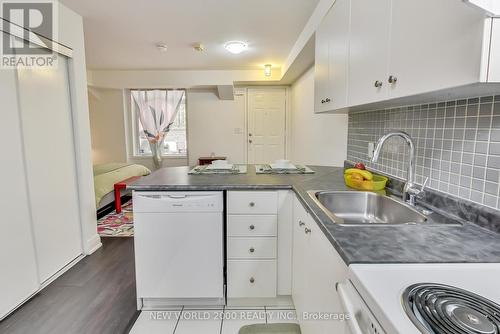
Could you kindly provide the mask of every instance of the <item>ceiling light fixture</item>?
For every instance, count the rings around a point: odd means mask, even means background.
[[[244,42],[240,41],[230,41],[225,44],[224,47],[227,51],[233,54],[239,54],[246,50],[248,48],[248,44]]]
[[[271,64],[268,64],[264,65],[264,73],[266,77],[270,77],[272,73],[272,66]]]
[[[158,43],[157,42],[156,47],[160,52],[166,52],[168,49],[167,45],[164,43]]]
[[[193,49],[196,51],[201,52],[205,51],[205,48],[203,44],[199,43],[194,43],[193,45]]]

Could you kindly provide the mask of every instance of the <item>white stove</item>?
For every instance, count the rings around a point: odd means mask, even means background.
[[[348,281],[340,284],[338,290],[346,311],[351,314],[350,333],[357,334],[417,334],[421,333],[430,334],[451,334],[500,333],[500,264],[354,264],[349,267]]]

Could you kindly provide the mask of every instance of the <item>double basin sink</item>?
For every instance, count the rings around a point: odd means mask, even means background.
[[[422,213],[403,202],[390,197],[371,192],[343,191],[308,191],[309,195],[323,211],[326,214],[331,218],[334,223],[348,225],[372,224],[377,225],[382,225],[419,224],[428,223],[428,218]]]

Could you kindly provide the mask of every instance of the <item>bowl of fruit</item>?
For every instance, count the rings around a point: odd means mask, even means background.
[[[364,165],[360,163],[357,163],[354,168],[349,168],[344,171],[344,178],[346,185],[350,187],[358,190],[379,191],[385,189],[386,185],[388,181],[388,178],[383,176],[374,174],[366,169]]]

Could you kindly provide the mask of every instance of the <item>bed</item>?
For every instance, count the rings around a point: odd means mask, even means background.
[[[152,172],[144,166],[138,164],[120,163],[108,163],[102,164],[94,165],[93,169],[94,177],[94,186],[96,207],[98,211],[108,206],[114,202],[114,185],[119,182],[134,176],[144,176],[148,175]]]

